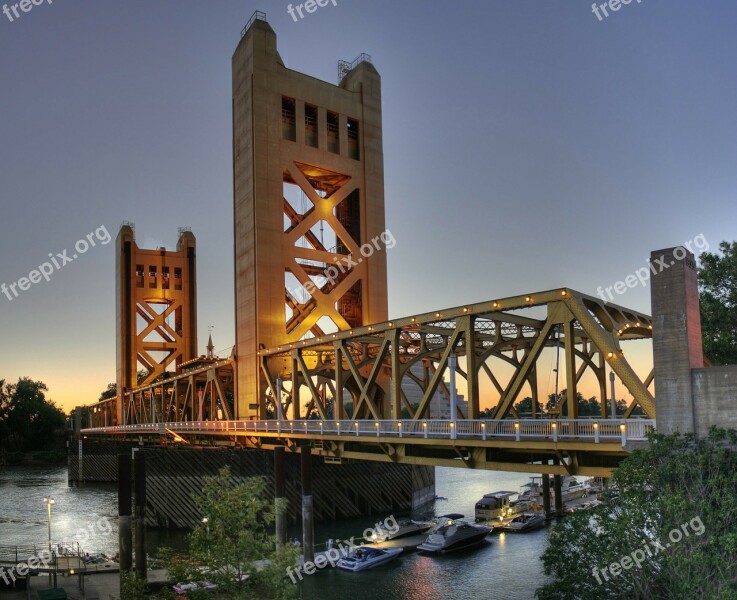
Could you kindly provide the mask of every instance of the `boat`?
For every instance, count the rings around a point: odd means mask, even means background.
[[[544,513],[532,512],[526,512],[517,516],[502,527],[503,530],[509,532],[519,533],[531,531],[539,528],[543,526],[546,520]]]
[[[480,525],[474,525],[464,521],[464,514],[452,513],[438,518],[438,523],[424,542],[418,546],[418,550],[426,552],[443,553],[470,547],[480,544],[491,531],[491,527]]]
[[[590,479],[582,482],[573,476],[563,476],[561,479],[561,499],[563,503],[580,498],[586,497],[593,492]],[[519,497],[523,500],[531,500],[537,505],[543,505],[543,494],[542,477],[531,477],[531,482],[522,487],[529,488]],[[550,492],[551,504],[554,503],[554,484],[552,476],[550,482]]]
[[[201,582],[178,583],[172,586],[173,590],[180,596],[186,596],[188,592],[193,591],[201,590],[208,591],[212,591],[216,589],[216,585],[206,581]]]
[[[371,537],[371,541],[376,542],[380,542],[389,541],[420,534],[428,532],[433,527],[433,523],[429,522],[421,522],[408,519],[402,519],[396,523],[396,530],[387,528],[381,525],[375,529],[374,533]]]
[[[382,549],[366,546],[362,546],[350,552],[346,557],[340,559],[336,565],[339,568],[350,571],[361,571],[369,569],[385,563],[395,558],[402,552],[402,548],[392,548]]]
[[[531,509],[535,506],[535,501],[533,497],[529,496],[524,496],[516,492],[506,491],[498,491],[484,495],[475,505],[475,515],[476,521],[488,521],[494,519],[502,519],[515,516]]]

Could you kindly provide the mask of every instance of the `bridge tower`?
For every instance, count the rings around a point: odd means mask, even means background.
[[[116,273],[117,377],[118,400],[117,405],[117,423],[123,424],[123,394],[133,388],[151,383],[172,367],[197,357],[196,274],[196,239],[191,231],[180,228],[176,251],[140,249],[136,243],[134,229],[125,223],[121,228],[117,238]],[[139,383],[137,374],[141,369],[146,375]]]
[[[260,368],[259,350],[386,320],[387,302],[381,96],[381,77],[364,54],[353,63],[340,62],[338,86],[286,68],[278,53],[276,35],[261,13],[256,13],[245,29],[232,59],[234,194],[235,281],[238,419],[250,419],[265,415],[266,384]]]

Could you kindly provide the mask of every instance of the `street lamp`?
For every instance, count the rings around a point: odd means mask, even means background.
[[[51,522],[52,518],[51,513],[51,505],[55,504],[55,500],[51,497],[43,497],[43,503],[47,505],[48,511],[48,538],[49,552],[52,553],[51,540]]]

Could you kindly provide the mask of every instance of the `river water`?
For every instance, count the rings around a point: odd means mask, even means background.
[[[361,573],[352,573],[327,568],[305,578],[299,585],[303,600],[335,600],[349,598],[369,600],[533,600],[535,589],[545,580],[539,556],[547,543],[549,527],[521,535],[493,534],[482,547],[436,557],[414,553],[406,554],[386,565]],[[66,467],[10,467],[0,470],[0,546],[47,544],[47,509],[43,502],[43,497],[52,496],[56,501],[52,509],[52,540],[70,543],[80,542],[87,552],[117,553],[117,487],[113,484],[90,484],[80,487],[68,487]],[[444,468],[436,468],[436,494],[444,499],[435,501],[435,515],[458,512],[472,518],[476,501],[486,493],[501,490],[517,491],[528,479],[527,475]],[[378,519],[366,519],[316,526],[316,541],[358,537]],[[185,547],[184,532],[149,531],[147,535],[148,552],[154,556],[159,546]],[[300,526],[289,526],[289,538],[301,537]]]

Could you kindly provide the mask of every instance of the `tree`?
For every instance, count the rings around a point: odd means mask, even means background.
[[[7,422],[10,408],[10,395],[5,380],[0,380],[0,448],[1,450],[9,436],[9,430]]]
[[[715,254],[706,252],[700,255],[701,266],[698,272],[700,292],[700,306],[704,354],[714,365],[737,364],[737,242],[730,243],[725,241],[719,245],[720,253]]]
[[[261,478],[251,478],[239,484],[235,482],[228,467],[223,467],[216,476],[206,478],[201,496],[194,496],[195,505],[205,522],[200,523],[189,535],[189,561],[165,552],[166,564],[172,576],[179,580],[202,580],[204,571],[196,565],[205,566],[207,579],[218,586],[218,591],[228,598],[253,600],[267,598],[278,600],[296,597],[296,589],[286,575],[286,570],[296,564],[297,547],[289,544],[277,549],[275,537],[268,534],[267,529],[275,520],[276,510],[286,510],[286,505],[275,506],[273,501],[265,500],[265,481]]]
[[[515,409],[518,415],[523,418],[532,416],[533,401],[532,397],[526,397],[515,405]],[[536,415],[539,416],[543,413],[543,408],[539,401],[535,401],[536,403]]]
[[[117,384],[114,382],[108,384],[107,388],[102,392],[98,400],[99,402],[109,399],[117,397]]]
[[[55,431],[63,429],[65,424],[65,415],[53,402],[46,399],[44,392],[48,390],[44,383],[21,377],[15,385],[5,385],[5,422],[10,432],[16,449],[25,451],[36,450],[48,445],[53,440]]]
[[[619,465],[612,479],[612,484],[603,504],[592,511],[577,511],[556,526],[550,535],[548,547],[542,555],[545,573],[554,580],[538,589],[537,596],[540,600],[598,600],[614,598],[640,599],[737,598],[737,497],[734,493],[737,483],[737,431],[713,429],[707,437],[651,434],[648,448],[635,451]]]

